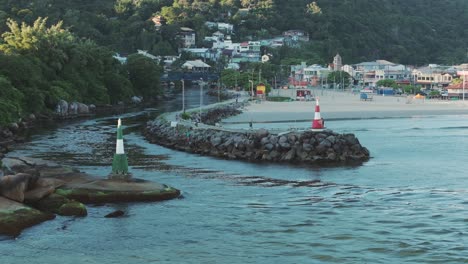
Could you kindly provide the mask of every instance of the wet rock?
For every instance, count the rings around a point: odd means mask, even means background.
[[[69,202],[64,204],[58,209],[57,214],[64,216],[76,216],[83,217],[87,215],[87,210],[85,206],[83,204],[76,201],[71,201]]]
[[[18,236],[21,232],[24,229],[51,219],[55,218],[54,214],[45,213],[22,204],[2,197],[0,197],[0,234],[12,236]]]
[[[53,213],[64,216],[86,216],[87,212],[86,208],[83,204],[78,202],[74,200],[69,199],[62,195],[55,193],[53,193],[48,196],[32,204],[36,208],[42,211],[46,212]]]
[[[9,175],[3,176],[0,180],[0,195],[15,201],[19,202],[23,202],[25,197],[25,192],[32,187],[31,186],[35,184],[39,177],[39,174],[33,174],[20,173],[13,175]]]
[[[104,216],[106,218],[115,218],[124,216],[125,212],[121,210],[117,210],[115,211],[110,213]]]
[[[31,187],[29,191],[25,192],[24,202],[29,204],[38,202],[40,200],[48,196],[53,193],[56,189],[57,188],[65,184],[65,181],[57,179],[51,178],[39,178],[37,182]]]

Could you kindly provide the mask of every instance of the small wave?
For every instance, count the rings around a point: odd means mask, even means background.
[[[468,129],[468,126],[457,126],[453,127],[442,127],[439,129],[444,130],[450,130],[454,129],[452,130],[458,129],[456,130],[461,129]]]

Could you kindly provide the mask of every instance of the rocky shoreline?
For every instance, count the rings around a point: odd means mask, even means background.
[[[1,161],[4,165],[3,169],[7,175],[0,178],[0,235],[18,236],[23,229],[55,218],[55,215],[82,217],[87,215],[86,204],[120,203],[125,202],[146,202],[166,200],[180,197],[180,191],[166,185],[138,179],[133,179],[128,181],[107,179],[86,174],[71,168],[62,166],[51,162],[29,158],[5,158]],[[116,215],[123,215],[123,212]]]
[[[229,159],[235,159],[252,161],[281,162],[315,164],[338,164],[361,162],[369,159],[369,151],[362,146],[354,134],[339,134],[330,130],[316,131],[290,131],[282,133],[273,133],[264,129],[252,130],[229,130],[214,125],[222,119],[240,113],[241,104],[230,104],[210,109],[202,113],[201,118],[196,110],[191,114],[189,120],[179,120],[176,125],[173,121],[165,119],[167,115],[161,116],[152,121],[148,122],[145,131],[145,136],[149,141],[172,149]],[[196,123],[201,119],[204,124]]]

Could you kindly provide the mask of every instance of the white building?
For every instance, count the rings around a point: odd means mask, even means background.
[[[365,86],[376,87],[376,83],[380,80],[387,79],[393,79],[398,83],[405,84],[409,84],[411,77],[411,72],[409,68],[405,65],[397,64],[384,60],[377,60],[370,62],[364,62],[354,65],[355,69],[355,74],[353,77],[358,80],[360,84]]]
[[[207,64],[200,60],[196,60],[192,61],[186,61],[182,66],[182,68],[192,72],[207,72],[210,70],[211,66]]]
[[[181,27],[179,32],[178,35],[178,36],[182,42],[182,47],[187,48],[195,47],[196,43],[196,35],[194,30],[190,28],[185,27]]]

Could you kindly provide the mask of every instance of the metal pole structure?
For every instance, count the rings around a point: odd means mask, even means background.
[[[238,83],[237,82],[237,75],[238,71],[236,69],[235,74],[235,89],[237,90]]]
[[[182,108],[184,114],[185,112],[185,88],[184,81],[183,79],[181,80],[182,84]]]
[[[220,102],[220,85],[221,87],[220,79],[218,79],[218,92],[217,90],[218,94],[218,102]]]
[[[250,97],[251,101],[253,98],[253,81],[251,80],[248,81],[251,83],[251,97],[250,95],[251,99]]]
[[[199,110],[200,118],[200,122],[202,122],[202,113],[203,97],[203,87],[204,83],[203,78],[200,78],[200,106]]]
[[[463,91],[463,102],[465,99],[465,88],[466,78],[465,71],[463,71],[463,87],[462,85],[463,89],[462,89]]]

